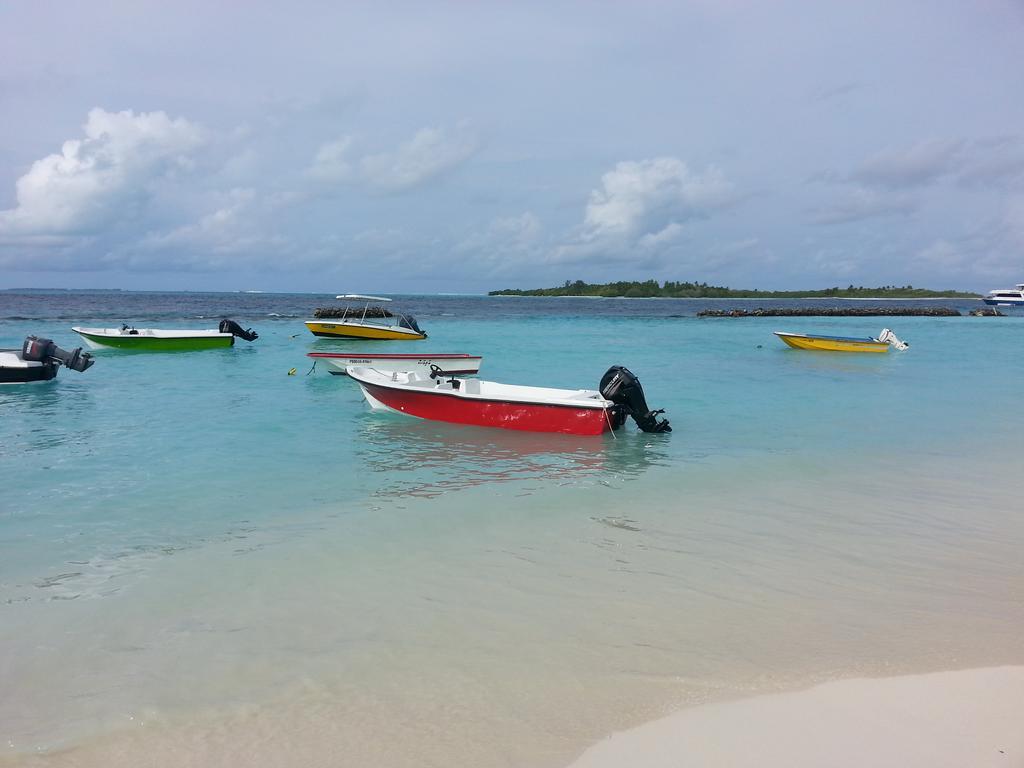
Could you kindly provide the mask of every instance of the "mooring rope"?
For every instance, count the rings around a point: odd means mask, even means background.
[[[617,436],[615,434],[614,429],[611,422],[610,417],[608,411],[609,411],[608,407],[603,409],[606,421],[608,425],[613,438],[617,440]]]

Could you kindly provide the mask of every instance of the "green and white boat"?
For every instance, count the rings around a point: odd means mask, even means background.
[[[139,329],[126,325],[119,328],[97,328],[73,327],[72,330],[81,335],[90,348],[111,348],[147,351],[187,351],[229,347],[233,345],[236,336],[252,341],[258,338],[258,334],[251,329],[243,330],[236,322],[226,319],[221,321],[219,329]]]

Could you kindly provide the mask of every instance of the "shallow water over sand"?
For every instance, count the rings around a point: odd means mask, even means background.
[[[169,765],[249,764],[452,765],[562,765],[604,734],[686,705],[842,677],[1020,662],[1024,616],[1024,524],[1019,515],[1020,356],[1002,356],[1023,329],[1020,321],[908,319],[897,331],[913,343],[910,353],[869,360],[791,353],[773,340],[767,320],[701,322],[687,318],[549,315],[458,322],[440,312],[430,320],[432,350],[484,352],[486,376],[592,387],[608,363],[625,362],[642,376],[651,405],[668,408],[677,431],[664,437],[631,433],[594,441],[471,430],[368,414],[350,382],[322,375],[287,377],[316,343],[294,321],[266,320],[258,344],[219,352],[164,356],[102,354],[92,370],[27,393],[0,392],[4,502],[0,540],[0,744],[14,764],[135,765],[158,754]],[[815,329],[852,333],[852,321],[829,320]],[[70,346],[60,322],[41,331]],[[3,340],[28,331],[5,320]]]
[[[873,468],[871,480],[827,470],[799,490],[766,474],[749,478],[761,493],[736,488],[730,466],[694,489],[666,477],[656,492],[623,486],[554,488],[528,494],[517,483],[397,506],[386,515],[358,509],[307,524],[308,535],[277,537],[265,533],[207,544],[147,563],[145,577],[113,597],[6,605],[5,658],[20,660],[5,671],[9,696],[0,711],[17,752],[85,738],[86,748],[55,758],[105,764],[158,748],[170,763],[223,759],[255,742],[275,745],[252,759],[268,765],[284,754],[325,764],[341,742],[353,765],[558,765],[609,730],[637,723],[681,705],[797,686],[837,676],[892,673],[1011,662],[1019,658],[1024,616],[1024,567],[1015,553],[1024,531],[1009,495],[990,492],[999,479],[973,464],[968,478],[947,479],[933,467]]]

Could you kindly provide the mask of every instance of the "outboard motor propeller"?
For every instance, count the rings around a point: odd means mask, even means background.
[[[80,347],[69,352],[58,347],[52,340],[29,335],[24,341],[21,356],[23,360],[61,364],[75,371],[83,372],[96,362],[89,353],[83,353]]]
[[[621,410],[623,418],[626,414],[630,415],[642,431],[656,433],[672,431],[668,420],[656,418],[665,410],[651,410],[647,405],[643,390],[638,378],[624,366],[611,366],[601,379],[599,389],[602,396],[616,404]]]
[[[235,336],[251,342],[258,339],[258,333],[250,329],[243,330],[241,326],[232,320],[226,318],[221,320],[219,327],[219,333],[230,333]]]

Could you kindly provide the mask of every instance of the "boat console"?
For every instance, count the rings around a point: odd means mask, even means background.
[[[672,431],[668,419],[659,419],[658,415],[664,413],[664,409],[654,410],[649,409],[639,380],[633,373],[623,366],[611,366],[601,379],[599,389],[602,396],[616,404],[615,409],[615,427],[619,427],[627,415],[632,417],[642,431],[647,432],[659,433]]]

